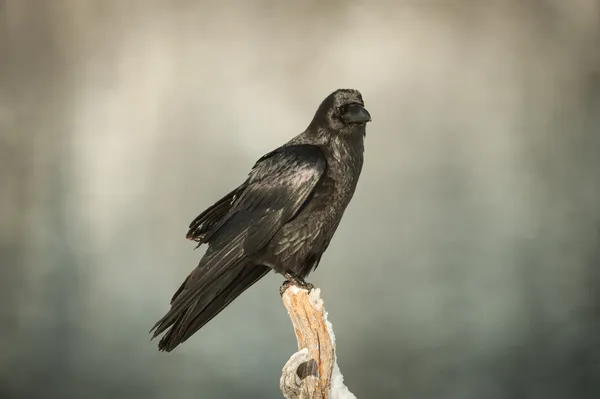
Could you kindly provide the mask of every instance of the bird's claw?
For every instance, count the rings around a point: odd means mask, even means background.
[[[314,289],[314,285],[303,280],[299,281],[298,280],[295,284],[299,287],[303,289],[305,289],[310,292],[311,291]]]
[[[314,289],[314,285],[305,281],[304,279],[298,276],[293,275],[289,273],[285,273],[284,276],[286,279],[280,288],[280,292],[281,296],[292,284],[302,289],[309,291],[309,292]]]
[[[283,295],[288,288],[294,284],[290,281],[288,280],[285,280],[280,287],[279,292],[280,290],[280,296],[284,296]]]

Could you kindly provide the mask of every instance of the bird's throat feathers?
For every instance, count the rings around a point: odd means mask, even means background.
[[[339,151],[345,151],[352,155],[359,152],[361,156],[364,151],[364,142],[366,134],[365,126],[354,126],[342,132],[334,132],[336,133],[329,132],[324,134],[326,145]]]
[[[308,144],[316,145],[324,148],[328,148],[337,153],[345,153],[351,157],[358,156],[362,157],[364,150],[364,142],[366,134],[366,127],[364,126],[352,126],[342,131],[326,128],[308,129],[297,136],[287,143],[287,145]]]

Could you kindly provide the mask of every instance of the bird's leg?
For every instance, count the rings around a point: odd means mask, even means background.
[[[302,277],[296,275],[290,272],[285,272],[283,275],[286,279],[280,288],[280,294],[282,295],[291,285],[295,285],[303,289],[310,291],[314,288],[314,285],[305,281]]]

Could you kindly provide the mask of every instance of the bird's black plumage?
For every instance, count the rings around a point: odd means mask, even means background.
[[[153,328],[155,337],[166,331],[159,343],[159,350],[170,351],[190,337],[243,292],[271,270],[300,282],[317,266],[330,241],[355,190],[362,167],[366,123],[372,120],[365,108],[361,94],[357,90],[341,89],[329,95],[320,105],[307,129],[287,143],[260,158],[253,167],[246,181],[199,215],[190,225],[187,238],[200,244],[208,243],[208,249],[198,265],[185,280],[173,296],[170,310]]]

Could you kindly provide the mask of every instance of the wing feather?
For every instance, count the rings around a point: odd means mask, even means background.
[[[231,229],[223,229],[228,225],[235,224],[243,229],[251,226],[251,233],[248,237],[248,243],[244,243],[244,248],[249,251],[256,251],[270,239],[283,224],[293,218],[308,198],[324,174],[326,167],[326,160],[320,148],[312,145],[295,145],[280,148],[262,157],[255,165],[249,175],[248,179],[236,190],[230,193],[231,206],[218,222],[212,222],[210,231],[204,232],[202,239],[214,246],[217,242],[234,238],[229,234],[222,234],[222,229],[231,234]],[[254,236],[262,238],[254,240]]]
[[[180,342],[181,338],[191,335],[194,331],[213,317],[228,303],[267,272],[263,266],[258,265],[247,267],[253,256],[264,247],[283,225],[295,216],[307,200],[325,173],[326,161],[320,148],[312,145],[293,145],[279,148],[258,160],[244,183],[197,217],[190,225],[189,239],[209,243],[209,248],[194,271],[189,275],[173,297],[170,310],[153,328],[155,337],[172,326],[167,341]],[[257,272],[251,272],[252,268],[258,268]]]

